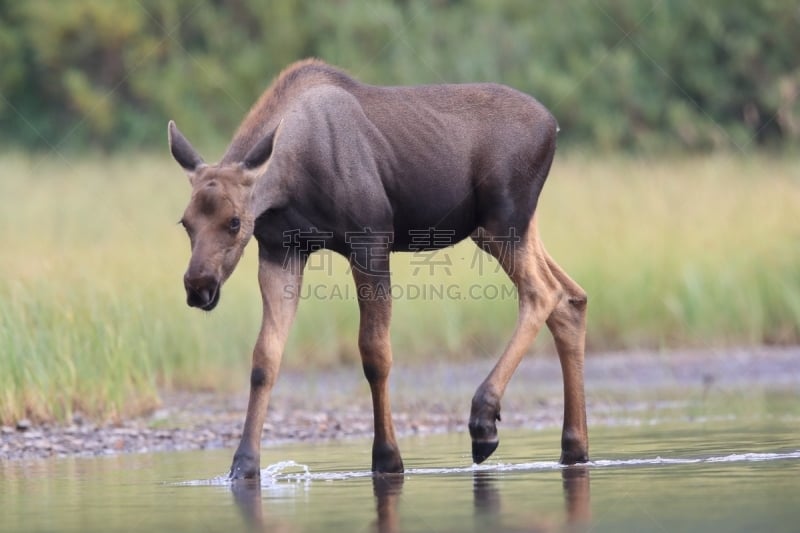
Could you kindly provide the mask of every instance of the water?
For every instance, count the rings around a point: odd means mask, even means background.
[[[263,473],[260,482],[231,484],[222,477],[232,451],[177,453],[3,463],[0,468],[0,531],[370,531],[788,531],[800,531],[800,448],[796,420],[761,422],[729,420],[653,426],[597,428],[591,433],[593,463],[583,467],[562,468],[555,461],[559,436],[555,431],[502,431],[500,447],[488,465],[471,466],[468,437],[464,433],[401,439],[407,471],[403,476],[373,477],[368,471],[371,442],[364,440],[269,447],[262,452]]]

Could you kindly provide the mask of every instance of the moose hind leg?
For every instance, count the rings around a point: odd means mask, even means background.
[[[571,464],[588,461],[588,434],[586,418],[584,383],[584,360],[586,325],[587,296],[583,289],[576,283],[555,263],[551,257],[547,256],[547,264],[563,288],[563,294],[547,321],[548,326],[554,339],[562,369],[564,388],[564,416],[561,447],[562,451],[560,460],[561,464]]]
[[[526,351],[549,316],[559,297],[559,284],[547,267],[536,229],[535,219],[533,219],[524,240],[510,250],[499,245],[495,246],[491,240],[481,243],[486,250],[496,257],[517,288],[519,297],[519,313],[515,331],[494,368],[477,390],[472,400],[469,428],[472,441],[473,460],[480,464],[493,453],[499,444],[496,423],[500,418],[500,402],[508,383]],[[481,238],[485,241],[485,234]]]
[[[360,318],[359,337],[358,341],[364,373],[370,387],[373,403],[374,425],[374,438],[372,452],[372,471],[384,473],[401,473],[404,469],[396,439],[391,414],[388,383],[388,378],[392,363],[392,355],[389,332],[391,313],[390,283],[388,274],[371,274],[360,271],[354,265],[353,272],[359,298]]]

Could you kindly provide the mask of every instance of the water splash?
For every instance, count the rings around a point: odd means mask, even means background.
[[[261,479],[276,479],[280,476],[286,476],[286,479],[290,479],[289,476],[306,476],[310,475],[310,471],[307,465],[296,462],[292,460],[286,460],[288,461],[283,461],[273,464],[261,469]],[[291,469],[300,469],[304,472],[301,474],[284,474],[285,471]]]
[[[613,460],[595,460],[588,463],[589,466],[602,467],[648,465],[691,464],[714,463],[757,462],[780,460],[800,459],[800,450],[782,453],[759,453],[755,452],[734,454],[729,455],[703,458],[663,458],[659,456],[652,458]]]
[[[706,459],[704,462],[712,463],[725,462],[756,462],[786,459],[800,459],[800,450],[787,453],[755,453],[733,454],[723,457],[714,457]]]
[[[800,459],[800,450],[791,452],[777,453],[751,452],[701,458],[671,458],[658,456],[650,458],[620,459],[597,459],[585,464],[591,468],[700,464],[754,462]],[[329,482],[372,477],[372,471],[346,471],[312,472],[307,465],[288,460],[269,465],[261,470],[261,488],[277,488],[286,487],[293,483],[304,483],[307,487],[310,482],[325,481]],[[461,474],[473,472],[502,472],[558,470],[566,467],[555,461],[540,461],[523,463],[493,463],[456,467],[426,468],[412,468],[406,470],[405,476],[427,476]],[[204,480],[198,480],[175,483],[176,485],[193,486],[230,486],[232,482],[226,475]]]
[[[310,480],[312,475],[307,465],[291,460],[277,462],[260,470],[260,482],[263,487],[271,487],[278,481],[299,481]],[[216,476],[208,479],[195,480],[173,483],[179,486],[230,486],[234,481],[227,475]],[[300,469],[300,473],[292,472],[286,473],[286,471]]]
[[[231,484],[230,480],[226,474],[222,476],[216,476],[212,478],[206,479],[184,481],[171,483],[172,485],[179,486],[191,486],[195,487],[200,486],[226,486]]]

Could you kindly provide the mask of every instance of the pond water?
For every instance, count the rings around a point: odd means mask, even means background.
[[[262,453],[262,481],[230,485],[222,476],[230,460],[231,450],[0,463],[0,531],[371,531],[727,531],[800,531],[800,449],[797,420],[729,421],[648,426],[595,428],[591,434],[593,462],[586,466],[563,468],[550,459],[557,457],[558,431],[502,431],[501,446],[487,464],[473,468],[469,456],[469,441],[466,433],[405,438],[400,441],[407,470],[406,475],[374,477],[368,472],[371,441],[359,440],[266,447]]]

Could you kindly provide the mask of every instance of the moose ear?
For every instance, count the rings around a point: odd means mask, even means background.
[[[205,164],[203,160],[189,142],[178,129],[174,121],[170,120],[168,124],[168,138],[171,154],[177,162],[191,177],[199,168]]]
[[[271,131],[266,135],[251,148],[242,161],[242,165],[246,172],[254,177],[254,178],[261,174],[272,153],[282,122],[282,120],[276,128]]]

